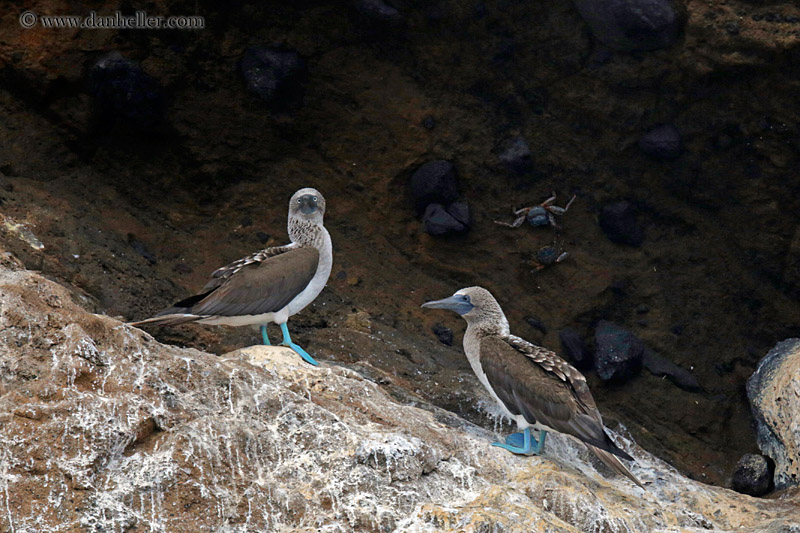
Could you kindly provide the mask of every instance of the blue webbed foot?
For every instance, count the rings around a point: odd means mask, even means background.
[[[307,362],[317,367],[319,363],[312,358],[305,350],[291,340],[290,333],[289,335],[287,324],[283,322],[280,326],[283,333],[283,340],[281,343],[282,346],[288,347],[294,351],[299,355]]]
[[[526,428],[523,433],[514,433],[507,436],[505,443],[496,442],[491,445],[505,449],[513,453],[523,455],[539,455],[543,450],[546,437],[546,431],[539,431],[539,439],[538,441],[531,436],[530,428]]]
[[[260,328],[261,333],[264,345],[271,345],[271,343],[268,335],[267,326],[265,325],[261,325]]]

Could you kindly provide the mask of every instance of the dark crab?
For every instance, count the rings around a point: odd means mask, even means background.
[[[554,215],[564,215],[577,196],[573,196],[564,208],[553,205],[556,199],[556,195],[554,192],[552,196],[537,206],[525,207],[518,210],[512,210],[516,218],[513,223],[508,223],[499,221],[495,221],[497,224],[514,228],[521,226],[523,222],[527,219],[532,226],[539,226],[550,225],[557,228],[558,226]]]
[[[568,253],[557,246],[553,245],[549,245],[541,248],[535,252],[532,264],[537,271],[554,264],[559,263],[568,257]]]

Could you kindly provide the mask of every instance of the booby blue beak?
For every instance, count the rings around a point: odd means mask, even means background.
[[[463,315],[469,312],[475,307],[471,304],[469,296],[464,294],[456,294],[452,296],[441,300],[426,302],[420,307],[427,308],[438,308],[451,310],[461,315]]]
[[[307,215],[312,213],[317,210],[318,206],[317,204],[318,198],[311,194],[305,194],[307,195],[300,196],[297,200],[299,207],[299,209],[302,213]]]

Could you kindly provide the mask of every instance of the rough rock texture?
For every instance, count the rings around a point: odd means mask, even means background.
[[[255,346],[217,357],[197,350],[162,345],[146,334],[110,318],[82,311],[68,291],[34,273],[17,269],[19,263],[4,254],[0,274],[0,499],[3,503],[0,526],[5,531],[435,531],[685,531],[697,528],[766,531],[789,527],[798,496],[762,501],[686,479],[620,434],[615,438],[637,460],[632,470],[649,487],[645,493],[626,480],[598,472],[581,445],[554,434],[543,457],[521,458],[491,446],[492,433],[426,403],[402,404],[361,374],[326,362],[319,369],[302,363],[293,352],[282,348]]]
[[[769,461],[765,456],[756,454],[745,454],[738,462],[732,476],[732,489],[738,492],[755,496],[761,496],[768,493],[773,484],[773,468]]]
[[[757,425],[757,438],[759,447],[763,453],[775,461],[774,483],[776,488],[780,489],[800,483],[800,403],[800,339],[795,338],[780,342],[762,359],[753,375],[747,380],[747,393]]]
[[[426,209],[423,217],[424,231],[430,235],[439,236],[455,233],[461,233],[468,230],[468,226],[454,216],[449,209],[438,203],[430,203]]]

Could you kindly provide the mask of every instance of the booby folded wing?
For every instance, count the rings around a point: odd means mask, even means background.
[[[319,252],[313,247],[298,247],[272,257],[245,265],[233,274],[229,275],[218,287],[195,298],[188,313],[200,316],[233,316],[254,315],[277,312],[282,309],[307,287],[316,272],[319,264]],[[179,303],[174,307],[184,307],[191,298]]]
[[[517,338],[505,338],[498,336],[488,336],[480,341],[480,363],[490,385],[499,399],[513,415],[522,415],[529,424],[539,423],[553,430],[573,436],[584,442],[627,459],[632,458],[615,445],[605,432],[600,415],[583,376],[575,369],[552,352]]]
[[[203,290],[205,292],[212,290],[223,284],[225,280],[231,277],[245,267],[256,263],[260,263],[272,257],[274,257],[292,250],[297,249],[297,245],[293,243],[286,245],[266,248],[230,263],[214,271],[211,275],[211,279],[206,285]]]

